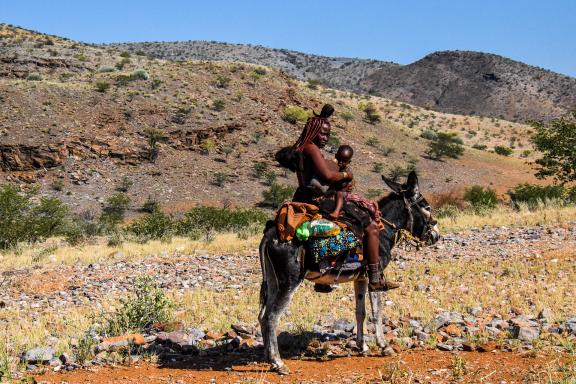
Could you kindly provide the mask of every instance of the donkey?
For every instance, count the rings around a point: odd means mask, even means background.
[[[357,328],[356,343],[361,352],[369,350],[364,341],[365,300],[368,284],[364,267],[354,271],[321,274],[310,269],[311,261],[305,255],[304,247],[296,240],[281,243],[278,239],[275,226],[269,226],[265,231],[259,249],[263,279],[260,292],[260,307],[259,320],[265,348],[265,359],[272,364],[272,370],[282,374],[288,374],[289,370],[280,357],[276,331],[279,318],[288,306],[296,290],[305,279],[324,284],[336,284],[353,281],[356,301],[356,316]],[[419,191],[417,175],[411,171],[405,184],[401,184],[382,176],[384,181],[392,191],[389,195],[383,198],[378,202],[385,227],[380,233],[380,241],[379,252],[383,269],[387,266],[391,258],[391,250],[397,244],[400,234],[407,234],[421,244],[429,245],[434,244],[440,237],[430,206]],[[377,292],[369,292],[378,346],[386,348],[387,344],[384,338],[382,328],[381,295]]]

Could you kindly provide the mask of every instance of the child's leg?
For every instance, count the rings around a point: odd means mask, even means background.
[[[330,214],[330,217],[335,219],[339,217],[344,204],[345,196],[346,192],[342,191],[339,191],[335,193],[335,207],[334,211]]]

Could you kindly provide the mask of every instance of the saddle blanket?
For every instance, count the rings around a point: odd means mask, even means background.
[[[353,232],[347,229],[342,229],[338,235],[324,238],[312,238],[309,242],[310,249],[315,261],[318,263],[323,260],[334,259],[345,253],[349,253],[356,250],[361,244],[358,238],[354,234]]]

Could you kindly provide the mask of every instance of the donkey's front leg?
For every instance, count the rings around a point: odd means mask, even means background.
[[[368,348],[364,341],[364,322],[366,314],[366,308],[365,301],[366,303],[367,281],[365,280],[354,280],[354,288],[356,304],[356,322],[357,334],[356,338],[357,346],[360,352],[364,352],[368,351]]]
[[[383,333],[382,322],[381,299],[382,295],[380,292],[370,292],[370,297],[372,312],[372,317],[374,322],[376,337],[377,345],[382,348],[388,346],[388,343],[385,341]]]

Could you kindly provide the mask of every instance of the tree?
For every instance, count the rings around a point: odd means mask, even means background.
[[[147,128],[144,130],[144,134],[146,137],[148,142],[149,148],[149,160],[154,164],[158,156],[159,148],[159,142],[164,140],[167,138],[162,131],[158,129],[154,128]]]
[[[452,158],[457,158],[461,156],[464,152],[463,143],[456,133],[437,132],[437,138],[429,143],[429,147],[427,153],[431,158],[435,160],[439,160],[444,156]]]
[[[571,116],[564,118],[552,120],[547,125],[541,122],[537,122],[532,124],[536,131],[535,135],[531,139],[536,149],[542,153],[542,157],[535,161],[538,167],[538,171],[535,176],[539,178],[553,177],[557,181],[562,184],[569,182],[576,181],[576,111]]]

